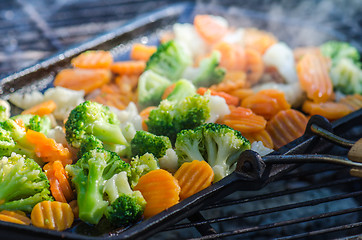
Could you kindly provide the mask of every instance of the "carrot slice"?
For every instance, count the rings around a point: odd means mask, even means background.
[[[218,96],[224,98],[227,104],[230,105],[237,106],[239,104],[239,100],[238,98],[224,92],[219,92],[211,90],[210,89],[210,94],[214,96]],[[198,94],[203,95],[209,90],[209,89],[201,87],[197,91]]]
[[[91,50],[82,53],[78,56],[72,59],[71,62],[72,65],[77,68],[95,69],[104,68],[110,68],[113,62],[113,57],[109,51],[97,50]]]
[[[346,105],[342,103],[330,102],[318,103],[314,103],[310,101],[306,100],[308,101],[305,101],[302,107],[302,110],[307,113],[311,115],[320,115],[327,118],[329,120],[335,120],[345,116],[352,112],[352,110]]]
[[[302,113],[296,110],[291,109],[281,111],[274,116],[267,124],[266,129],[273,141],[274,149],[278,149],[288,143],[294,140],[303,135],[308,121],[307,117]]]
[[[178,169],[174,175],[178,182],[180,186],[181,190],[180,195],[180,199],[182,200],[202,190],[211,185],[214,178],[214,173],[212,168],[208,163],[204,161],[194,160],[195,161],[183,163],[179,169]]]
[[[66,203],[56,201],[50,202],[52,201],[44,201],[35,205],[31,213],[32,224],[37,227],[54,230],[62,231],[70,227],[73,223],[74,219],[74,215],[70,206]]]
[[[148,61],[152,54],[153,54],[156,52],[157,48],[156,46],[149,46],[141,44],[133,44],[132,47],[130,55],[130,57],[132,60],[143,61]]]
[[[156,106],[150,106],[144,109],[140,112],[140,115],[142,119],[142,126],[143,130],[147,131],[148,129],[148,125],[147,127],[146,120],[148,119],[150,112],[154,109],[156,109]]]
[[[125,61],[121,62],[115,62],[111,67],[111,71],[114,73],[122,75],[126,75],[141,74],[144,70],[146,66],[146,63],[143,61]]]
[[[252,89],[248,88],[244,88],[242,89],[237,89],[230,92],[229,94],[236,97],[240,100],[241,103],[242,101],[242,100],[254,94],[254,91]]]
[[[303,56],[307,54],[308,53],[317,54],[321,54],[320,49],[317,47],[298,47],[300,48],[295,48],[293,51],[295,61],[297,62],[303,58]]]
[[[79,207],[77,201],[78,200],[71,200],[73,201],[69,202],[69,204],[73,212],[74,216],[75,219],[79,218]]]
[[[112,75],[111,71],[106,69],[65,69],[60,71],[55,78],[54,82],[54,86],[59,86],[74,90],[83,90],[88,93],[96,89],[109,82],[110,82]]]
[[[68,202],[74,199],[74,195],[70,185],[68,181],[66,173],[64,168],[61,162],[57,160],[46,164],[44,167],[47,177],[50,183],[50,189],[52,194],[56,201],[63,202]]]
[[[225,76],[223,80],[223,81],[218,84],[210,86],[210,89],[217,92],[224,92],[230,94],[230,92],[243,88],[245,88],[251,86],[247,83],[246,79],[246,75],[244,71],[228,71]]]
[[[264,70],[264,64],[262,58],[262,56],[258,51],[251,48],[247,48],[245,49],[246,69],[247,82],[251,85],[255,85],[260,79],[263,74]]]
[[[135,74],[136,75],[125,75],[117,76],[115,79],[116,84],[118,85],[121,90],[127,90],[123,88],[125,87],[123,86],[129,86],[132,91],[135,91],[136,89],[137,88],[139,75]]]
[[[298,76],[302,89],[306,91],[308,98],[312,99],[315,103],[325,102],[329,100],[333,93],[333,87],[332,82],[329,76],[329,63],[328,59],[320,54],[308,53],[297,63],[297,72]]]
[[[157,169],[150,172],[142,176],[137,184],[133,189],[140,191],[147,202],[144,213],[145,218],[149,218],[174,205],[178,203],[179,199],[180,187],[177,180],[167,171],[162,169]]]
[[[244,43],[246,48],[252,48],[259,52],[262,56],[268,48],[272,45],[278,42],[278,41],[275,36],[270,33],[256,29],[252,28],[248,28],[250,29],[245,29],[244,38]]]
[[[4,210],[0,212],[0,221],[3,221],[15,223],[25,225],[30,225],[31,221],[26,215],[24,212],[20,211],[12,211]]]
[[[259,116],[253,113],[253,111],[247,108],[239,107],[230,107],[230,114],[224,116],[224,117],[221,121],[221,123],[241,132],[242,134],[246,133],[257,132],[263,130],[265,127],[267,122],[266,121],[262,116]]]
[[[42,116],[49,114],[51,114],[56,108],[57,107],[55,102],[53,100],[49,100],[36,105],[28,109],[23,111],[21,114],[30,114]]]
[[[244,71],[245,69],[246,64],[245,53],[244,48],[239,45],[235,45],[224,42],[219,42],[221,43],[216,44],[213,50],[217,50],[221,53],[220,66],[228,70],[229,71]]]
[[[196,15],[194,19],[194,25],[196,30],[199,34],[207,43],[212,44],[213,44],[219,41],[226,35],[228,31],[227,27],[220,23],[213,17],[209,15]]]
[[[242,101],[241,106],[246,108],[250,108],[255,114],[263,116],[263,117],[268,120],[270,119],[281,110],[291,109],[291,105],[286,101],[284,93],[278,90],[274,89],[266,89],[260,91],[253,95],[246,98]]]
[[[361,108],[362,108],[362,95],[356,94],[352,95],[349,95],[341,99],[339,102],[346,105],[347,106],[353,111],[357,110]]]
[[[162,96],[162,99],[166,99],[169,95],[174,89],[176,85],[174,82],[173,84],[169,85],[165,90]]]
[[[274,146],[273,141],[271,137],[268,132],[264,129],[262,130],[257,132],[247,133],[243,133],[242,135],[249,140],[250,143],[252,143],[256,141],[262,141],[264,146],[268,148],[273,149]]]
[[[42,133],[31,130],[26,131],[26,137],[29,142],[35,145],[35,152],[37,156],[41,158],[45,162],[49,162],[58,160],[62,162],[63,166],[67,164],[71,164],[72,162],[71,156],[70,152],[68,148],[63,147],[63,145],[59,143],[56,143],[54,139],[50,138],[48,138]]]

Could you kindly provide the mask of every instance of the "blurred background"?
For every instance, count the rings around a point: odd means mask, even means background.
[[[151,1],[141,0],[13,0],[0,0],[0,78],[29,66],[59,51],[66,49],[75,44],[83,42],[105,32],[121,26],[128,21],[144,14],[177,2],[188,2],[173,0],[157,0]],[[322,1],[316,0],[299,1],[295,0],[246,0],[202,1],[198,2],[216,3],[224,5],[240,7],[262,13],[269,13],[274,15],[283,15],[300,18],[312,24],[321,24],[331,26],[336,29],[345,31],[355,42],[354,46],[362,43],[360,36],[362,31],[362,0],[326,0]]]

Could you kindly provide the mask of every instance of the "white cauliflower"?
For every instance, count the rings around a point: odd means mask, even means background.
[[[62,127],[60,126],[56,126],[56,127],[49,130],[46,137],[54,139],[57,143],[60,143],[64,145],[65,146],[67,146],[67,142],[66,139],[65,134]]]
[[[171,148],[167,149],[165,154],[163,157],[159,158],[159,162],[160,168],[167,170],[172,173],[176,171],[178,167],[178,157],[175,151]]]
[[[225,116],[225,115],[230,114],[230,111],[228,106],[224,98],[217,96],[213,96],[209,95],[209,101],[208,105],[210,110],[210,116],[208,120],[205,122],[212,123],[213,123]]]
[[[223,37],[223,41],[232,44],[243,44],[244,40],[244,38],[245,30],[242,28],[238,28],[237,30],[230,32],[229,32]]]
[[[251,144],[251,150],[255,151],[256,152],[261,156],[264,156],[274,151],[273,150],[273,149],[268,148],[263,145],[262,141],[256,141]]]
[[[9,95],[9,101],[16,106],[23,109],[27,109],[32,107],[44,101],[44,97],[42,93],[39,91],[35,90],[30,93],[21,93],[15,92]]]
[[[52,100],[56,103],[57,107],[53,113],[56,119],[61,120],[63,120],[67,118],[72,109],[74,109],[76,106],[85,101],[84,98],[84,91],[78,91],[65,88],[59,86],[54,88],[49,88],[44,94],[44,101]]]
[[[11,108],[8,102],[5,100],[0,99],[0,107],[3,107],[1,108],[0,109],[0,121],[7,119],[10,117],[10,112]]]

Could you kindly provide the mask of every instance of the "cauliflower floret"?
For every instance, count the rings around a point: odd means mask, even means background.
[[[242,44],[244,40],[244,38],[245,30],[242,28],[240,28],[232,32],[227,33],[223,38],[223,41],[232,44]]]
[[[136,103],[130,102],[126,109],[124,110],[120,110],[116,108],[112,107],[110,107],[110,110],[115,113],[121,123],[122,127],[124,127],[128,125],[128,123],[132,123],[136,132],[142,130],[142,119],[138,112],[138,110],[135,104]]]
[[[170,149],[167,149],[165,154],[163,157],[159,158],[159,162],[160,168],[168,170],[170,172],[174,172],[177,170],[178,166],[178,158],[176,153],[172,148],[168,148]]]
[[[0,110],[0,121],[4,120],[10,117],[10,112],[11,108],[8,102],[5,100],[0,99],[0,106],[5,107],[1,109]]]
[[[230,113],[229,107],[228,106],[224,98],[217,96],[213,96],[209,95],[209,103],[208,103],[210,111],[210,116],[208,120],[206,122],[210,123],[214,123],[219,119]]]
[[[36,105],[44,101],[44,97],[42,93],[39,91],[35,90],[30,93],[21,93],[15,92],[9,95],[9,101],[16,106],[23,109],[27,109]]]
[[[64,132],[62,127],[60,126],[56,126],[56,127],[49,130],[46,137],[54,139],[57,143],[60,143],[64,145],[65,147],[67,144],[67,142],[65,136],[65,132]]]
[[[263,145],[262,141],[256,141],[251,144],[251,150],[252,150],[258,153],[259,155],[264,156],[272,152],[274,150],[269,148],[268,148]]]
[[[47,90],[44,94],[44,101],[52,100],[56,103],[57,107],[53,113],[56,119],[61,120],[63,120],[67,118],[71,110],[81,103],[85,101],[84,98],[84,91],[80,91],[72,90],[66,88],[60,87],[54,87],[56,88],[51,88]]]

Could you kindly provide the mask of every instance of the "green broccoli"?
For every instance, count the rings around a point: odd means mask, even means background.
[[[186,69],[183,75],[184,78],[191,80],[196,87],[208,87],[214,84],[216,84],[220,83],[223,79],[225,75],[226,71],[222,68],[218,68],[221,56],[220,52],[216,51],[214,51],[210,57],[203,59],[200,63],[199,67],[195,68],[190,67]]]
[[[144,131],[137,131],[134,137],[131,142],[131,146],[132,156],[140,155],[138,156],[140,156],[146,153],[151,153],[157,158],[159,158],[165,155],[167,149],[172,147],[171,143],[168,137],[164,136],[158,136],[148,132]]]
[[[30,129],[34,131],[40,132],[46,135],[51,128],[51,120],[48,116],[44,116],[40,117],[39,115],[25,114],[23,115],[17,115],[10,118],[13,119],[20,119],[23,121],[26,128],[26,129]]]
[[[341,59],[347,58],[352,60],[353,62],[359,66],[360,62],[360,56],[358,50],[354,47],[348,43],[344,42],[334,41],[328,41],[320,46],[320,49],[323,55],[324,55],[331,58],[333,62],[334,63],[338,62]]]
[[[157,158],[151,153],[146,153],[140,156],[133,157],[130,163],[131,167],[131,174],[130,181],[132,188],[137,185],[139,178],[144,175],[153,170],[159,169]]]
[[[208,123],[191,130],[182,130],[177,136],[175,145],[180,165],[185,162],[190,162],[194,160],[204,160],[208,162],[213,169],[215,175],[214,180],[215,182],[220,180],[230,173],[235,169],[238,158],[242,151],[249,149],[251,145],[247,139],[242,136],[240,132],[233,129],[227,126],[214,123]]]
[[[99,139],[92,135],[89,135],[82,143],[79,149],[78,156],[80,159],[85,153],[97,148],[104,148],[103,144]]]
[[[145,108],[149,106],[155,106],[159,104],[162,99],[162,96],[165,90],[171,83],[168,79],[158,74],[151,70],[146,70],[140,77],[138,83],[138,89],[137,87],[138,95],[138,100],[140,108]]]
[[[176,138],[177,133],[184,129],[192,129],[196,127],[201,125],[206,122],[210,115],[210,109],[208,104],[209,100],[208,97],[197,95],[190,96],[180,101],[170,101],[166,99],[161,102],[159,106],[155,109],[151,111],[148,119],[146,123],[148,127],[148,131],[156,135],[168,136],[172,143],[174,143]]]
[[[160,45],[155,53],[152,55],[147,63],[145,70],[151,70],[160,75],[163,76],[172,81],[176,81],[180,79],[186,67],[192,64],[192,59],[190,54],[186,47],[185,47],[180,43],[172,40]]]
[[[136,222],[139,220],[143,213],[146,205],[146,202],[142,195],[140,191],[132,191],[128,182],[127,176],[127,172],[120,172],[114,176],[105,183],[104,191],[108,196],[110,204],[106,209],[105,214],[106,218],[110,221],[110,223],[118,227],[127,226]]]
[[[192,96],[196,94],[196,89],[194,85],[189,81],[184,79],[180,79],[182,80],[178,80],[174,85],[174,87],[170,94],[167,96],[167,100],[172,101],[179,101],[189,96]]]
[[[0,210],[20,210],[30,212],[34,206],[39,202],[52,199],[49,188],[49,182],[45,174],[37,163],[33,160],[16,153],[12,153],[10,157],[3,157],[0,161]]]
[[[66,166],[66,170],[70,176],[72,182],[75,186],[77,194],[77,198],[79,209],[79,216],[81,220],[91,224],[97,224],[102,217],[108,205],[108,201],[104,199],[103,192],[105,181],[111,178],[118,173],[124,171],[130,174],[130,165],[122,160],[116,153],[101,148],[97,148],[84,153],[83,156],[75,164]]]
[[[86,141],[89,136],[93,135],[103,143],[105,149],[109,150],[120,149],[118,148],[124,149],[129,147],[129,144],[123,135],[119,121],[114,113],[110,111],[108,107],[95,102],[86,101],[80,104],[72,110],[65,125],[66,133],[66,138],[73,148],[80,148],[82,142]]]
[[[0,121],[4,121],[10,117],[10,106],[8,102],[4,100],[0,99]]]

